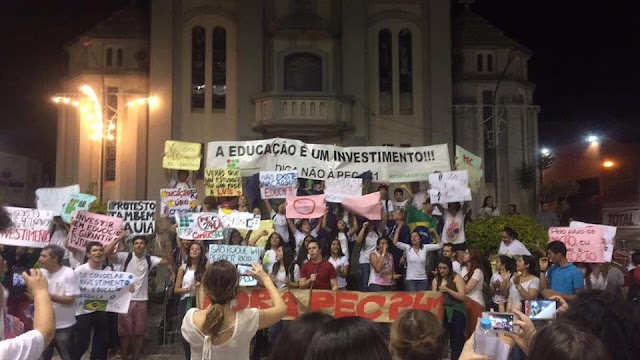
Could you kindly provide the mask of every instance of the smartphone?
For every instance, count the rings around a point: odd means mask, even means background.
[[[553,300],[525,300],[523,309],[525,313],[530,319],[535,320],[551,320],[556,318],[557,308],[557,302]]]
[[[504,333],[509,332],[515,332],[517,327],[514,325],[515,315],[512,313],[488,312],[483,313],[483,317],[487,317],[491,320],[492,328],[495,332],[500,332]]]
[[[253,269],[252,265],[248,264],[237,264],[236,266],[239,274],[242,275],[251,276],[250,270],[251,272]]]
[[[243,287],[252,286],[256,286],[257,284],[257,280],[251,275],[250,271],[254,270],[253,269],[252,265],[248,264],[237,264],[236,266],[238,272],[240,276],[239,286],[245,286]]]

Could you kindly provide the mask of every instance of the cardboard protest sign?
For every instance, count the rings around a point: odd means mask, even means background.
[[[150,200],[141,200],[137,201],[108,201],[108,215],[123,219],[124,229],[125,231],[129,231],[131,235],[146,235],[155,234],[156,228],[155,221],[156,201]]]
[[[252,263],[260,263],[260,248],[253,246],[216,245],[216,244],[209,245],[208,259],[210,263],[220,260],[226,260],[235,265],[246,265],[239,267],[239,270],[250,269]],[[254,286],[258,284],[256,280],[253,276],[241,274],[239,286]]]
[[[549,229],[549,242],[558,241],[565,243],[567,250],[567,258],[569,262],[601,263],[605,262],[605,243],[603,230],[595,227],[585,227],[581,228],[569,227],[553,227]]]
[[[238,170],[232,169],[211,169],[207,168],[205,171],[205,188],[207,196],[214,196],[218,197],[223,196],[239,196],[243,194],[242,189],[242,179]]]
[[[613,226],[610,226],[598,224],[592,224],[576,221],[570,221],[570,227],[573,228],[596,227],[602,230],[605,241],[605,247],[604,258],[607,263],[612,261],[614,247],[615,243],[615,239],[617,228]]]
[[[71,186],[52,188],[40,188],[36,190],[36,199],[37,209],[53,211],[53,216],[57,216],[61,213],[64,203],[71,194],[80,193],[80,186],[76,184]]]
[[[466,170],[468,173],[468,181],[470,189],[474,192],[478,191],[483,176],[482,163],[482,158],[457,145],[456,144],[455,155],[455,170]]]
[[[427,180],[429,174],[438,171],[451,171],[447,144],[406,148],[400,147],[378,146],[343,147],[333,145],[315,144],[308,144],[298,140],[281,138],[262,140],[242,141],[210,142],[207,147],[206,168],[220,168],[239,169],[242,176],[250,176],[261,171],[284,171],[297,170],[299,177],[317,180],[323,180],[333,178],[354,178],[366,172],[371,172],[374,182],[392,182],[396,183]]]
[[[376,322],[391,323],[404,311],[410,309],[418,309],[428,311],[442,319],[444,314],[442,293],[434,291],[414,292],[370,292],[342,291],[295,289],[282,289],[281,293],[287,308],[287,314],[283,319],[292,320],[308,312],[313,312],[317,311],[331,315],[337,318],[349,316],[359,316]],[[266,289],[250,288],[240,290],[236,300],[236,305],[232,310],[237,311],[251,307],[262,309],[271,307],[272,303]],[[198,305],[201,308],[205,308],[210,304],[210,300],[204,295],[204,291],[200,289],[199,297],[201,300]]]
[[[129,287],[134,286],[134,274],[123,272],[96,270],[76,271],[78,278],[81,295],[77,296],[75,303],[76,316],[88,313],[95,311],[127,314],[132,294]]]
[[[291,219],[298,218],[305,218],[307,219],[318,218],[324,215],[325,207],[326,209],[325,196],[323,195],[312,195],[308,196],[294,196],[286,198],[287,205],[286,206],[286,217]]]
[[[353,213],[364,217],[369,220],[381,220],[382,206],[380,202],[380,192],[375,192],[360,197],[349,199],[342,199],[342,206],[348,211]]]
[[[0,233],[0,244],[25,247],[33,247],[42,248],[49,244],[50,236],[49,227],[53,217],[52,211],[13,207],[5,207],[6,210],[12,221],[12,226],[8,228],[6,232]]]
[[[217,213],[213,212],[201,212],[199,213],[176,213],[175,215],[178,226],[176,230],[177,236],[185,240],[218,240],[223,239],[223,224],[221,219]]]
[[[327,202],[341,203],[343,199],[350,199],[362,196],[362,178],[341,178],[339,179],[329,179],[325,180],[324,194]]]
[[[165,141],[163,161],[163,168],[167,169],[188,170],[196,171],[199,170],[202,156],[202,144],[170,140]]]
[[[297,193],[297,170],[291,171],[261,171],[259,174],[260,187],[261,199],[276,199],[285,198],[288,196],[295,196]]]
[[[93,202],[97,199],[95,196],[88,194],[76,193],[74,194],[70,194],[63,205],[62,210],[60,214],[61,218],[67,223],[70,223],[73,216],[77,210],[83,210],[87,211],[90,207]]]
[[[84,252],[86,244],[91,241],[97,241],[105,245],[107,245],[114,241],[121,235],[122,229],[122,219],[115,217],[97,214],[79,210],[75,214],[73,223],[70,230],[71,236],[67,246]]]
[[[228,228],[242,229],[251,230],[256,230],[260,225],[260,216],[257,216],[252,213],[226,209],[221,209],[218,213],[222,221],[223,227]]]
[[[429,181],[430,187],[429,191],[430,199],[432,204],[439,204],[453,202],[459,202],[471,200],[471,191],[468,185],[468,173],[465,169],[461,171],[457,171],[434,173],[429,175]]]
[[[166,188],[160,190],[161,210],[162,216],[174,216],[176,213],[191,212],[195,211],[198,205],[197,196],[197,188],[183,189],[174,189]]]

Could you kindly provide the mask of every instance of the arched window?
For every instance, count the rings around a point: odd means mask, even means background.
[[[116,61],[116,65],[119,67],[122,67],[123,65],[123,50],[122,48],[118,48],[117,51]]]
[[[412,64],[412,36],[411,31],[407,29],[404,29],[399,32],[398,38],[399,74],[400,110],[401,113],[409,114],[413,112],[413,84],[412,79],[413,75]]]
[[[481,54],[477,54],[477,72],[483,72],[483,55]]]
[[[212,109],[225,109],[226,103],[226,30],[221,27],[215,27],[213,30],[213,50],[212,57],[213,61],[212,68],[212,77],[213,81],[212,96]]]
[[[285,74],[284,83],[284,91],[290,91],[313,92],[319,92],[323,91],[322,82],[323,77],[322,64],[322,58],[315,54],[303,52],[297,52],[285,56],[284,61]]]
[[[379,78],[379,112],[382,114],[389,114],[393,112],[393,96],[392,92],[393,84],[392,53],[392,37],[391,32],[387,29],[382,29],[378,35],[378,56]]]
[[[191,66],[191,109],[203,109],[205,100],[205,91],[206,87],[205,82],[205,69],[206,33],[204,28],[200,26],[196,26],[192,28]]]
[[[495,71],[493,70],[494,66],[493,61],[493,55],[491,54],[487,54],[487,72],[491,72]]]
[[[113,52],[112,48],[107,48],[106,51],[106,66],[112,66],[113,60]]]

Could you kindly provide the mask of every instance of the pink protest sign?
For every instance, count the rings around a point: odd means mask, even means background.
[[[549,229],[549,242],[556,241],[562,241],[567,246],[567,258],[569,262],[601,263],[605,262],[605,242],[602,228],[590,227],[579,228],[567,227],[553,227]]]
[[[302,218],[307,219],[318,218],[324,215],[326,204],[324,195],[313,195],[309,196],[292,196],[286,197],[286,218]]]
[[[69,247],[83,251],[87,243],[93,241],[97,241],[105,245],[109,244],[117,239],[121,235],[123,221],[121,218],[91,213],[86,211],[77,211],[74,218],[73,224],[70,230],[71,234],[68,244]]]
[[[342,199],[342,204],[345,209],[356,214],[364,217],[370,220],[381,220],[381,216],[382,208],[380,201],[380,192],[376,192],[370,194],[359,197],[347,199]]]

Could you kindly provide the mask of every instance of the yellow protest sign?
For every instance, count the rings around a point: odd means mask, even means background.
[[[206,196],[213,196],[217,197],[226,196],[239,196],[243,194],[242,189],[242,179],[238,169],[205,169],[205,192]]]
[[[199,170],[202,154],[201,155],[202,144],[170,140],[165,141],[163,161],[163,168],[167,169],[186,170],[196,171]]]

